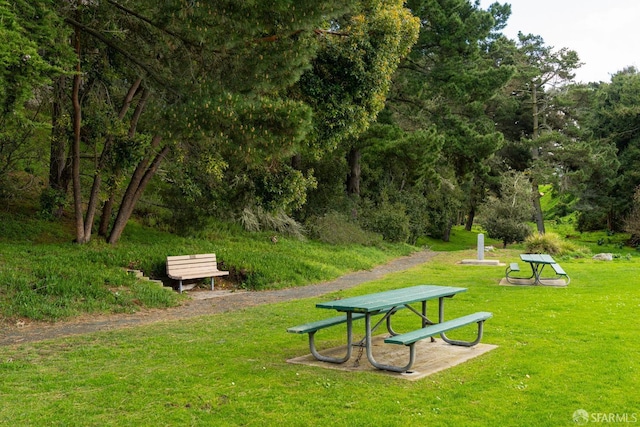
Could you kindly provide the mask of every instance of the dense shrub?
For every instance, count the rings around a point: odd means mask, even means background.
[[[562,239],[558,234],[552,232],[548,232],[544,234],[531,234],[525,241],[525,248],[528,253],[543,253],[552,255],[563,256],[572,255],[581,256],[589,250],[579,247],[572,243]]]
[[[531,235],[532,230],[528,223],[515,221],[511,218],[507,217],[493,216],[483,216],[481,222],[482,226],[487,232],[488,237],[501,240],[505,249],[508,244],[515,242],[521,242]]]
[[[393,204],[389,202],[384,201],[375,207],[372,206],[364,209],[360,218],[361,223],[365,229],[382,235],[385,240],[391,242],[404,243],[408,241],[410,234],[410,219],[403,204],[397,203]]]
[[[258,206],[252,208],[246,207],[241,214],[240,221],[245,230],[253,232],[262,231],[272,231],[281,234],[297,238],[303,238],[302,226],[291,217],[282,211],[272,212],[267,211]]]
[[[328,244],[351,244],[374,245],[382,241],[382,236],[372,232],[364,231],[358,224],[351,220],[346,215],[335,212],[332,212],[322,216],[316,216],[309,219],[306,224],[308,235],[312,238]]]
[[[603,225],[607,224],[607,214],[605,211],[597,210],[592,210],[588,211],[582,211],[578,213],[578,219],[576,225],[576,230],[580,232],[598,231],[603,229]]]
[[[531,234],[531,229],[527,223],[531,218],[533,211],[531,200],[531,188],[528,178],[522,173],[510,173],[505,175],[501,185],[499,197],[491,196],[482,206],[479,222],[487,232],[489,238],[500,239],[505,247],[511,242],[521,242]]]
[[[635,189],[633,206],[631,212],[625,221],[625,225],[624,230],[631,234],[630,241],[632,245],[637,247],[640,246],[640,185]]]

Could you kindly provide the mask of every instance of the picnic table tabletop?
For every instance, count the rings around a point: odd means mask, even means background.
[[[530,263],[545,264],[555,264],[556,262],[550,255],[546,254],[521,254],[520,257],[522,261]]]
[[[447,297],[451,297],[467,290],[467,288],[430,285],[420,285],[415,286],[342,299],[315,304],[319,308],[334,309],[338,311],[347,312],[370,313],[408,304]]]

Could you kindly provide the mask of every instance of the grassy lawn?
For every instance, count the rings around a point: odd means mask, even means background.
[[[497,286],[505,267],[463,266],[456,264],[461,258],[474,258],[474,251],[445,252],[428,264],[344,291],[318,298],[263,306],[225,314],[25,345],[0,348],[0,424],[23,425],[103,426],[108,425],[262,425],[303,426],[315,425],[544,426],[572,425],[574,411],[584,409],[593,417],[612,414],[632,420],[640,417],[640,326],[638,322],[640,257],[623,257],[607,263],[586,259],[561,261],[572,280],[569,288]],[[352,373],[288,364],[286,359],[308,353],[306,337],[286,333],[286,327],[334,314],[315,309],[315,302],[417,284],[455,285],[470,288],[447,303],[448,317],[476,311],[493,311],[494,317],[486,322],[483,342],[499,345],[497,349],[461,365],[412,383],[376,373]],[[486,257],[508,262],[517,260],[518,249],[500,250]],[[323,333],[322,345],[340,344],[343,329]]]
[[[69,318],[87,313],[122,312],[135,312],[141,307],[151,308],[176,306],[181,300],[176,293],[145,281],[139,281],[126,272],[127,267],[142,270],[147,277],[166,278],[166,256],[216,252],[220,269],[232,271],[230,278],[241,287],[249,289],[274,289],[308,284],[332,279],[350,272],[367,269],[416,250],[408,245],[393,245],[382,243],[375,246],[364,246],[355,244],[338,246],[280,236],[276,245],[271,242],[272,233],[247,233],[238,228],[225,228],[221,225],[213,225],[196,237],[181,237],[143,226],[133,221],[125,229],[124,238],[116,245],[109,245],[97,238],[89,244],[80,246],[70,242],[72,234],[59,225],[41,220],[35,214],[30,218],[15,218],[0,212],[0,322],[22,318],[48,321]]]

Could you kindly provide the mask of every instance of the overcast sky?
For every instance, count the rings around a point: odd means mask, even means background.
[[[498,3],[511,3],[512,13],[504,32],[509,38],[516,39],[518,31],[541,36],[547,46],[552,46],[557,49],[565,47],[576,51],[584,65],[576,71],[576,81],[589,82],[610,81],[610,76],[628,66],[640,67],[640,0],[498,0]],[[496,0],[480,0],[481,8],[486,9]]]

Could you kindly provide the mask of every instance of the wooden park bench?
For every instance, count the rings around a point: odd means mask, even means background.
[[[193,255],[167,256],[167,276],[172,279],[179,281],[179,293],[188,288],[183,287],[183,281],[190,279],[198,279],[211,278],[211,290],[214,290],[214,277],[229,275],[229,271],[222,271],[217,269],[216,254],[197,254]]]

